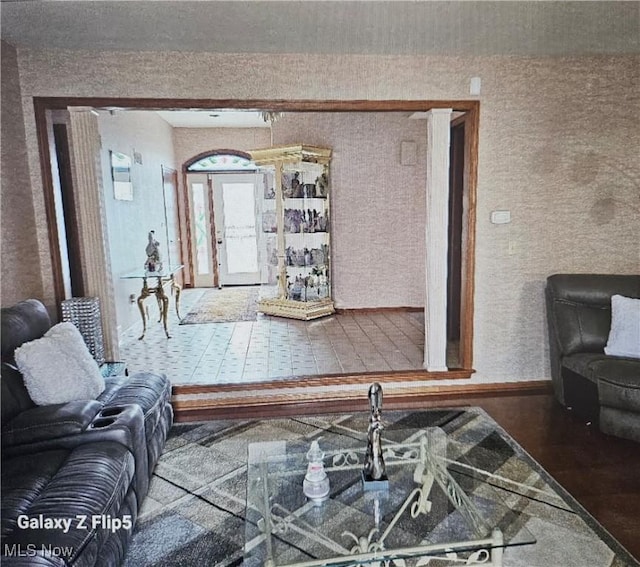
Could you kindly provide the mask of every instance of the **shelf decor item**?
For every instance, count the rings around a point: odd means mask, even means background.
[[[330,149],[300,144],[274,147],[250,151],[251,158],[259,170],[266,173],[267,185],[264,192],[263,209],[263,230],[266,240],[267,260],[264,267],[266,274],[262,280],[277,287],[276,297],[261,299],[258,310],[266,314],[305,320],[309,320],[333,314],[335,310],[331,294],[329,178]]]
[[[306,455],[308,463],[307,471],[303,483],[303,493],[308,498],[317,506],[328,499],[330,490],[330,482],[324,467],[323,461],[325,454],[320,448],[317,440],[313,440],[309,450]]]

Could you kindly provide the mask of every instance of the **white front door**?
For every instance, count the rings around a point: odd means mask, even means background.
[[[213,174],[215,235],[217,248],[219,286],[260,284],[260,268],[258,258],[258,229],[259,203],[257,197],[258,187],[262,187],[262,174],[253,173],[249,174]]]

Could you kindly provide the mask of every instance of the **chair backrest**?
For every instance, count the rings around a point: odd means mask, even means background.
[[[30,299],[21,302],[11,307],[1,309],[0,317],[1,321],[1,334],[0,338],[2,362],[1,381],[1,421],[3,425],[20,413],[36,405],[31,399],[25,386],[20,372],[15,368],[14,357],[14,350],[24,343],[42,337],[51,326],[51,321],[45,307],[39,300]]]
[[[607,342],[611,324],[611,297],[616,294],[640,299],[640,275],[555,274],[547,278],[546,295],[550,334],[555,336],[560,355],[564,356],[581,352],[602,352]]]

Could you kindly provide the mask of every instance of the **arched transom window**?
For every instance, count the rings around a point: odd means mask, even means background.
[[[256,171],[256,166],[252,161],[243,155],[232,153],[212,153],[204,156],[200,156],[194,161],[187,166],[187,172],[193,172],[250,171]]]

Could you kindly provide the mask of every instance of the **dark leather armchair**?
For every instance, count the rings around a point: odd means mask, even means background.
[[[640,298],[640,275],[626,275],[556,274],[548,278],[545,292],[549,336],[551,371],[554,390],[557,400],[583,418],[599,424],[601,430],[609,434],[640,441],[640,359],[609,356],[604,351],[611,325],[611,296],[618,294],[627,297]]]
[[[9,565],[118,565],[123,559],[140,506],[148,490],[150,479],[173,419],[170,397],[170,385],[166,377],[148,373],[105,378],[106,387],[98,399],[43,406],[34,405],[13,360],[13,352],[24,342],[41,337],[51,326],[47,311],[38,300],[28,300],[2,310],[2,519],[2,563]],[[58,525],[25,525],[30,519],[58,520]],[[64,558],[51,552],[53,548],[66,550]]]

